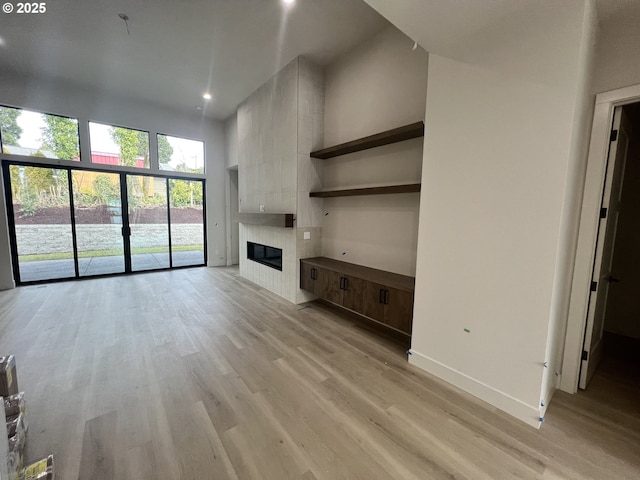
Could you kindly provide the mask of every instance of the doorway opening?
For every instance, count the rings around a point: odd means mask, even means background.
[[[14,277],[18,285],[182,267],[201,266],[206,265],[205,193],[204,180],[187,178],[84,169],[17,162],[2,161],[5,188]]]
[[[640,102],[615,107],[613,117],[602,194],[586,320],[583,348],[580,366],[579,389],[587,389],[591,382],[616,382],[618,388],[623,390],[640,391],[640,292]]]
[[[233,216],[239,212],[239,199],[238,176],[238,167],[236,166],[227,169],[227,211],[227,216],[228,220],[227,227],[227,266],[239,265],[239,256],[240,252],[239,243],[239,224],[233,221]]]

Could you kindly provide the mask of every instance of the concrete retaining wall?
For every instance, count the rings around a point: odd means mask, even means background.
[[[72,252],[72,237],[70,225],[16,225],[16,233],[20,255]],[[78,251],[118,249],[122,247],[121,225],[109,224],[105,225],[76,225]],[[143,224],[132,226],[131,248],[157,246],[167,246],[168,234],[166,225]],[[173,246],[202,244],[203,239],[203,226],[199,224],[173,224],[171,230]]]

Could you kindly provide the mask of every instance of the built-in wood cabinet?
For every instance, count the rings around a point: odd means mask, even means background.
[[[323,257],[301,259],[301,272],[300,287],[326,300],[361,314],[407,334],[411,334],[415,278],[353,264]]]
[[[411,333],[413,303],[413,293],[400,290],[380,284],[367,281],[364,292],[363,309],[363,314],[404,332]]]

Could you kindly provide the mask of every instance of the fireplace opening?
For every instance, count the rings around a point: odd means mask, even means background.
[[[247,258],[258,263],[268,266],[277,270],[282,271],[282,249],[277,248],[251,242],[247,242]]]

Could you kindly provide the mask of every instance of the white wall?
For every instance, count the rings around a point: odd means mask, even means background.
[[[225,148],[225,164],[226,168],[238,167],[238,134],[237,111],[224,122]]]
[[[428,55],[422,48],[412,50],[413,42],[394,27],[390,27],[378,35],[342,56],[325,69],[325,135],[324,146],[330,146],[423,120],[427,81]],[[418,224],[419,194],[331,198],[324,200],[324,220],[322,224],[322,255],[406,275],[415,275]],[[416,139],[323,161],[323,188],[331,189],[420,182],[422,159],[422,140]]]
[[[230,220],[227,230],[227,265],[239,265],[239,224]],[[237,167],[234,169],[227,169],[229,186],[228,193],[229,216],[231,217],[234,213],[239,211],[238,175]]]
[[[415,304],[411,362],[455,384],[531,424],[537,426],[547,385],[545,373],[550,337],[560,330],[553,317],[562,308],[554,302],[554,291],[566,288],[568,261],[560,260],[566,240],[577,221],[577,211],[565,213],[575,181],[569,171],[580,155],[574,151],[584,144],[573,118],[583,100],[578,80],[585,66],[580,54],[583,39],[584,11],[582,3],[571,2],[532,17],[525,33],[508,27],[499,36],[495,30],[476,40],[483,43],[484,50],[474,63],[430,55]],[[548,38],[554,38],[554,50],[547,50]],[[573,226],[565,231],[562,222],[568,219]]]
[[[321,252],[323,209],[322,199],[309,197],[309,193],[321,188],[324,169],[324,161],[310,157],[310,153],[322,147],[324,135],[324,118],[325,90],[323,70],[304,57],[298,57],[298,91],[297,162],[297,182],[298,186],[296,212],[296,280],[297,284],[296,303],[301,303],[315,299],[316,296],[305,290],[299,288],[300,280],[300,259],[319,256]]]
[[[239,211],[238,182],[238,138],[237,111],[224,122],[225,167],[226,166],[225,179],[226,219],[227,265],[235,265],[239,263],[239,224],[233,221],[233,214]]]
[[[614,270],[624,281],[611,287],[606,330],[640,339],[640,325],[635,314],[640,308],[634,295],[634,286],[640,284],[635,270],[636,260],[631,253],[637,244],[638,232],[634,214],[638,200],[636,185],[640,176],[640,172],[634,159],[639,156],[640,147],[635,139],[639,130],[634,123],[634,130],[627,167],[623,192],[623,203],[625,207],[621,212],[618,240],[616,244]],[[615,15],[603,21],[600,27],[596,52],[596,67],[592,91],[596,93],[604,92],[627,86],[640,84],[640,62],[635,61],[640,47],[640,30],[637,25],[640,20],[636,15]]]
[[[595,101],[595,97],[591,92],[595,67],[595,48],[597,33],[597,16],[594,2],[586,1],[584,11],[581,46],[578,56],[578,62],[572,132],[570,140],[571,144],[567,169],[564,204],[562,210],[558,248],[547,347],[545,356],[547,367],[543,372],[543,379],[541,399],[541,416],[543,416],[555,390],[561,386],[561,378],[565,368],[563,357],[565,352],[566,339],[570,328],[568,323],[573,275],[575,270],[579,228],[589,149],[589,144]],[[578,355],[574,354],[574,361],[578,361]]]
[[[592,91],[596,94],[640,83],[640,62],[636,61],[637,54],[640,49],[640,30],[638,26],[640,19],[637,15],[622,14],[603,20],[600,26],[596,51],[596,67]]]
[[[0,79],[0,104],[20,107],[79,118],[82,163],[90,164],[88,121],[94,121],[150,131],[151,162],[157,161],[154,147],[156,143],[155,134],[161,133],[205,140],[207,192],[207,233],[209,248],[209,265],[225,265],[224,152],[223,125],[219,122],[203,118],[194,110],[194,116],[189,116],[156,106],[110,96],[69,85],[46,80],[18,78],[4,75]],[[6,241],[5,233],[6,213],[0,208],[0,275],[1,287],[10,288],[8,273],[10,268],[6,250],[2,248]]]

